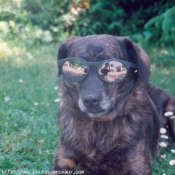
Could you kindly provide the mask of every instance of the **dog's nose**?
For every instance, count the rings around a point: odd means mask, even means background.
[[[100,96],[97,94],[90,94],[92,95],[87,95],[83,97],[83,102],[85,106],[89,108],[92,107],[96,107],[100,102]]]

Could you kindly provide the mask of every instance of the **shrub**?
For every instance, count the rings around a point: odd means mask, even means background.
[[[157,1],[145,0],[141,1],[135,0],[99,0],[49,0],[37,0],[33,1],[25,0],[12,0],[4,1],[0,0],[0,21],[2,25],[0,27],[0,34],[3,38],[7,38],[12,40],[23,41],[32,45],[47,42],[54,42],[63,41],[70,35],[81,35],[81,36],[93,34],[106,34],[131,36],[136,42],[140,41],[153,42],[159,45],[165,42],[167,44],[171,45],[173,42],[175,37],[174,30],[174,2],[163,0]]]
[[[175,6],[167,10],[163,13],[162,14],[157,16],[153,18],[145,24],[145,29],[149,31],[150,33],[150,41],[154,41],[155,42],[159,41],[158,44],[164,45],[168,45],[175,46],[175,42],[174,44],[175,38]]]

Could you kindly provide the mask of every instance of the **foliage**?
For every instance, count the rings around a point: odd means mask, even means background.
[[[145,24],[145,29],[149,29],[150,35],[150,39],[156,42],[155,40],[157,40],[160,36],[159,42],[162,44],[173,45],[171,46],[175,47],[175,13],[175,6],[167,10],[163,13],[162,14],[157,16],[153,18]]]
[[[80,35],[84,35],[96,33],[98,34],[105,33],[116,35],[129,35],[133,33],[137,32],[142,28],[145,21],[146,20],[150,19],[151,15],[156,14],[158,10],[157,8],[153,8],[157,10],[151,12],[151,5],[158,6],[157,3],[147,2],[148,1],[141,2],[135,1],[137,0],[131,1],[120,1],[111,0],[107,1],[103,0],[99,1],[98,0],[94,0],[92,1],[91,2],[91,6],[90,10],[84,9],[83,13],[80,13],[80,18],[78,18],[76,22],[80,27],[77,31]],[[150,8],[147,9],[148,5]],[[83,19],[85,20],[80,20]]]
[[[26,40],[25,44],[26,43],[31,45],[35,44],[39,44],[45,42],[61,41],[65,39],[65,33],[64,28],[66,28],[65,22],[70,18],[65,11],[69,8],[70,4],[69,0],[64,1],[60,0],[44,0],[40,1],[40,0],[33,1],[23,0],[25,1],[19,0],[12,0],[4,1],[0,0],[0,6],[1,4],[0,11],[1,15],[0,20],[0,33],[3,38],[13,39],[15,38],[22,41]]]
[[[73,29],[72,33],[80,35],[97,34],[103,34],[101,33],[110,34],[121,36],[128,36],[132,37],[135,41],[140,42],[148,42],[154,39],[154,43],[160,44],[159,39],[157,35],[159,29],[150,30],[150,29],[144,27],[147,22],[156,16],[161,14],[169,10],[174,4],[172,1],[168,1],[163,0],[159,1],[152,1],[122,0],[117,1],[113,0],[105,1],[106,0],[97,1],[97,0],[90,1],[91,9],[83,9],[76,21],[73,24]],[[162,44],[164,41],[164,37],[161,42]],[[167,33],[165,33],[165,37],[167,37]],[[168,15],[167,18],[168,20]]]
[[[168,1],[164,0],[156,1],[149,1],[145,0],[141,1],[135,0],[108,0],[110,1],[102,0],[53,0],[8,0],[6,1],[0,0],[0,35],[4,38],[14,39],[24,41],[30,45],[37,44],[63,41],[70,35],[80,35],[82,36],[92,34],[102,34],[123,35],[132,37],[136,42],[147,42],[156,43],[159,45],[164,43],[170,45],[174,42],[174,3],[172,0]]]

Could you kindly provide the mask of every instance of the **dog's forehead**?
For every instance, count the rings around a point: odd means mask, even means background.
[[[115,57],[120,59],[124,59],[125,58],[124,54],[121,49],[121,46],[116,37],[108,35],[94,35],[92,36],[82,37],[76,40],[72,52],[73,55],[71,56],[75,56],[83,58],[89,58],[91,62],[92,61],[98,61],[101,59],[107,59],[111,57]]]

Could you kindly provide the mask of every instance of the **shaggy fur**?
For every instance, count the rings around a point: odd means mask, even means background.
[[[109,84],[101,81],[93,70],[91,70],[89,76],[84,80],[80,82],[68,82],[60,75],[60,96],[61,100],[60,104],[58,121],[61,133],[52,168],[52,171],[67,170],[73,171],[78,170],[83,170],[85,175],[152,175],[151,168],[154,154],[158,148],[160,127],[164,127],[164,112],[169,111],[175,111],[175,105],[174,98],[170,95],[162,90],[154,86],[149,83],[150,71],[149,59],[147,55],[139,46],[135,44],[127,37],[118,37],[107,35],[94,35],[85,37],[72,37],[64,44],[59,48],[57,60],[70,57],[76,57],[84,59],[91,62],[104,60],[113,57],[135,63],[137,71],[131,69],[127,77],[123,82],[115,84]],[[89,108],[82,103],[85,96],[97,97],[97,94],[100,100],[98,105]],[[97,109],[103,109],[104,113],[98,113]],[[173,136],[172,129],[169,133]]]

